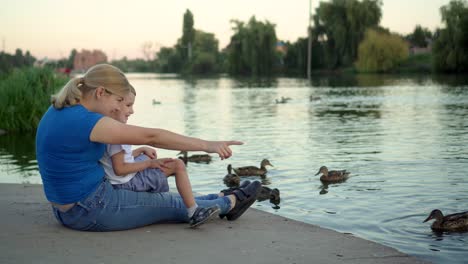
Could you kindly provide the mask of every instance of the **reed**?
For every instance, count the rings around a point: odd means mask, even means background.
[[[55,74],[53,70],[48,68],[24,68],[20,69],[16,69],[6,76],[3,76],[0,82],[0,128],[9,132],[31,132],[35,131],[42,116],[50,105],[50,101],[51,95],[55,93],[62,86],[67,82],[66,78]]]

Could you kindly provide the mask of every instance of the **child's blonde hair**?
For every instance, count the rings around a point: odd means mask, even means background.
[[[133,86],[130,85],[130,92],[134,94],[136,97],[136,91]]]
[[[136,94],[135,89],[130,84],[122,71],[116,67],[108,64],[98,64],[88,69],[88,70],[83,77],[77,77],[73,78],[56,94],[52,96],[52,103],[55,109],[61,109],[68,106],[72,106],[78,104],[83,96],[85,94],[99,87],[103,87],[108,91],[114,94],[122,96],[130,92]]]

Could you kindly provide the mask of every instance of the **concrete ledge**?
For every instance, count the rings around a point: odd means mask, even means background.
[[[217,219],[203,225],[197,229],[190,229],[187,224],[158,224],[127,231],[99,233],[74,231],[65,228],[57,223],[43,194],[42,185],[0,184],[0,209],[2,213],[0,223],[0,263],[70,263],[136,263],[140,264],[149,263],[188,263],[192,264],[203,263],[282,263],[354,263],[358,264],[373,263],[387,264],[392,263],[425,263],[424,261],[409,256],[394,249],[349,235],[307,224],[253,209],[249,209],[241,218],[233,222]]]

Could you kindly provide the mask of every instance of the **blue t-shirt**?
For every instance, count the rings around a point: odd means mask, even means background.
[[[51,106],[44,115],[41,120],[38,127],[36,137],[36,155],[46,197],[49,201],[61,204],[67,204],[77,202],[86,197],[97,188],[102,181],[105,174],[103,169],[99,162],[105,151],[105,144],[90,141],[90,134],[95,125],[104,115],[88,111],[83,105],[76,105],[58,110]]]

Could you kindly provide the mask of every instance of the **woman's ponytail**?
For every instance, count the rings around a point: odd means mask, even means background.
[[[81,89],[80,91],[79,87],[85,84],[83,78],[79,78],[75,77],[70,80],[57,94],[53,95],[51,99],[53,106],[57,109],[61,109],[68,106],[72,106],[78,104],[80,101],[82,94]]]

